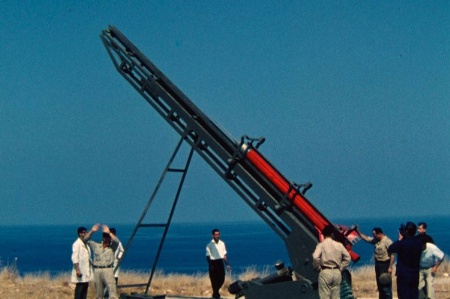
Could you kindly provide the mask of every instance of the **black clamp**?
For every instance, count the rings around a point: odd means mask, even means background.
[[[252,148],[256,149],[260,148],[258,147],[265,142],[265,138],[263,137],[256,138],[252,138],[247,135],[243,135],[240,142],[237,146],[235,152],[234,152],[232,157],[227,160],[228,166],[228,168],[224,176],[228,179],[235,179],[237,174],[233,172],[233,170],[236,165],[246,154]],[[253,143],[256,142],[255,146]]]
[[[275,209],[278,214],[287,209],[292,210],[293,203],[292,199],[288,198],[292,190],[296,190],[298,193],[303,195],[313,186],[311,182],[309,182],[302,184],[298,184],[294,182],[291,182],[287,191],[284,195],[283,199],[279,202],[279,206],[278,204]]]

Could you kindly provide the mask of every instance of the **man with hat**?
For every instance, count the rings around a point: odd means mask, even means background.
[[[118,247],[118,239],[109,229],[107,225],[102,225],[102,229],[103,233],[102,242],[100,243],[90,240],[92,234],[99,230],[100,224],[95,224],[91,229],[87,235],[86,238],[88,246],[90,247],[94,254],[93,266],[94,270],[94,279],[96,290],[96,299],[102,299],[104,295],[104,288],[106,287],[108,291],[110,299],[118,299],[118,298],[114,276],[114,270],[115,252]]]

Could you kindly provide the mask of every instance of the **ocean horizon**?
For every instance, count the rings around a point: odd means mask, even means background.
[[[209,223],[172,223],[167,234],[156,268],[165,273],[177,273],[186,274],[207,273],[207,266],[205,256],[205,246],[211,239],[211,230],[216,227],[221,230],[221,238],[226,244],[230,263],[234,274],[238,274],[250,268],[260,271],[268,268],[272,269],[277,260],[283,260],[286,266],[291,266],[289,257],[283,240],[262,221],[243,222]],[[79,225],[35,225],[31,226],[0,226],[0,238],[2,242],[0,249],[0,266],[15,266],[21,275],[35,273],[48,272],[51,276],[71,271],[72,267],[71,258],[71,245],[77,239],[76,230]],[[347,226],[358,225],[364,234],[371,235],[372,228],[377,226],[382,228],[385,234],[394,241],[398,238],[398,227],[407,221],[412,221],[416,223],[425,221],[428,225],[428,232],[433,238],[437,246],[448,255],[450,251],[450,216],[429,216],[421,218],[415,217],[347,219],[333,219],[334,223]],[[163,231],[163,228],[139,228],[138,232],[123,259],[120,269],[146,272],[151,270]],[[372,256],[373,246],[360,240],[352,249],[361,256],[360,261],[350,267],[366,266],[373,263]],[[119,224],[113,225],[117,230],[118,236],[125,247],[135,227],[135,224]],[[101,232],[96,232],[91,239],[101,242]]]

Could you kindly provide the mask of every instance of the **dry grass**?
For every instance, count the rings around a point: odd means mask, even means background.
[[[374,266],[365,266],[361,267],[350,269],[352,275],[353,282],[352,283],[354,296],[358,298],[378,298],[377,286],[376,286]],[[450,277],[448,277],[449,272],[450,268],[450,262],[448,258],[439,267],[434,283],[435,283],[435,291],[436,299],[450,299]],[[392,289],[393,287],[394,298],[396,295],[396,281],[394,277]],[[446,277],[444,276],[444,272],[448,276]],[[393,269],[394,273],[395,273],[395,268]]]
[[[19,275],[17,270],[13,267],[6,266],[0,268],[0,298],[4,299],[27,298],[45,299],[49,298],[58,299],[66,299],[73,298],[74,285],[70,283],[70,272],[62,273],[56,277],[52,277],[47,273],[39,273],[22,276]],[[211,289],[209,279],[207,273],[198,273],[191,275],[167,273],[161,272],[155,273],[151,286],[150,294],[158,294],[211,297]],[[351,269],[354,295],[359,298],[378,298],[376,287],[374,270],[373,266],[364,266]],[[450,269],[450,263],[447,259],[440,267],[435,281],[436,299],[450,299],[450,277],[444,277],[444,273],[449,273]],[[259,272],[254,268],[249,268],[244,272],[232,279],[228,275],[221,292],[226,298],[235,298],[227,292],[228,286],[235,280],[240,279],[244,281],[257,277],[263,277],[272,272],[270,268],[265,269]],[[136,284],[141,283],[146,284],[150,275],[144,272],[128,271],[122,270],[119,285]],[[123,288],[119,289],[119,293],[127,293],[136,292],[141,294],[145,291],[145,287],[134,287],[132,288]],[[95,298],[94,290],[94,286],[90,285],[88,298]],[[396,287],[394,278],[394,296]]]

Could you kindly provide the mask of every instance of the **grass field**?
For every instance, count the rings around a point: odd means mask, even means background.
[[[74,289],[74,285],[70,283],[70,272],[62,273],[58,276],[52,277],[46,272],[21,276],[15,267],[5,266],[0,268],[0,298],[4,299],[23,298],[48,299],[66,299],[73,298]],[[207,273],[198,273],[193,275],[175,274],[161,272],[157,272],[154,277],[151,285],[150,294],[161,294],[187,296],[192,296],[211,297],[211,289],[209,279]],[[355,297],[360,298],[378,298],[378,294],[376,288],[375,278],[373,266],[364,266],[351,269],[353,284],[353,292]],[[450,277],[447,276],[450,271],[450,265],[448,258],[440,267],[435,280],[436,299],[450,299]],[[258,272],[254,269],[250,268],[243,273],[236,277],[233,277],[233,281],[228,275],[226,281],[222,289],[221,294],[227,298],[234,298],[234,296],[228,293],[227,289],[230,283],[238,279],[245,281],[250,280],[256,277],[262,277],[272,272],[268,267],[267,271]],[[143,283],[147,283],[149,277],[148,273],[132,271],[121,271],[119,285],[123,285]],[[134,292],[143,293],[146,289],[135,287],[133,288],[120,288],[119,293],[129,293]],[[88,298],[95,298],[94,285],[90,285]],[[395,278],[394,281],[394,296],[396,296],[395,285]]]

